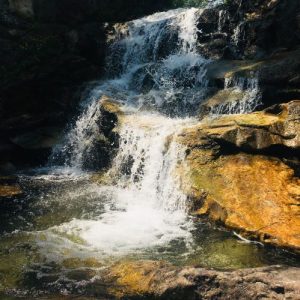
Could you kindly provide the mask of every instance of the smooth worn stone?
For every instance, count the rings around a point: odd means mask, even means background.
[[[221,299],[296,299],[300,292],[300,270],[297,268],[285,268],[278,266],[249,269],[225,272],[192,267],[175,267],[162,261],[141,261],[135,262],[130,261],[119,263],[109,269],[104,278],[112,285],[108,293],[119,299],[136,299],[144,297],[159,299]]]
[[[226,142],[234,145],[242,149],[259,150],[266,149],[275,146],[282,146],[299,151],[300,145],[300,101],[298,100],[270,108],[262,112],[257,112],[249,114],[237,115],[232,115],[222,116],[213,120],[209,118],[203,120],[203,122],[199,124],[199,128],[204,132],[206,136],[213,140]]]

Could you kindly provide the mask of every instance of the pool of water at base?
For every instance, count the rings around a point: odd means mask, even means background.
[[[102,236],[101,230],[111,230],[109,224],[99,226],[98,222],[102,222],[101,216],[107,214],[107,209],[121,211],[126,209],[114,206],[113,200],[114,190],[108,185],[103,184],[101,175],[97,174],[73,175],[62,176],[37,174],[19,176],[19,184],[25,192],[23,196],[1,202],[0,219],[1,234],[0,239],[0,299],[14,299],[18,297],[46,299],[63,299],[69,295],[85,295],[85,287],[90,286],[93,279],[99,271],[120,261],[135,260],[163,260],[177,266],[195,266],[220,269],[224,270],[233,269],[258,267],[276,264],[299,266],[299,256],[286,251],[251,243],[246,243],[241,240],[230,231],[217,227],[197,218],[189,217],[189,228],[180,228],[189,233],[188,237],[175,234],[173,240],[171,231],[167,233],[171,235],[162,242],[157,242],[146,235],[142,240],[134,240],[130,232],[136,230],[134,225],[124,228],[120,228],[120,233],[113,230],[108,232],[105,238],[97,239],[97,233]],[[140,219],[133,218],[133,222],[148,218],[142,215]],[[104,242],[117,244],[101,246]],[[86,225],[82,226],[82,222],[93,222]],[[135,246],[134,242],[139,243],[141,247]],[[136,211],[141,215],[144,211]],[[122,234],[114,238],[114,234]],[[172,227],[165,230],[173,231]],[[157,235],[164,234],[158,231]],[[163,238],[154,236],[159,240]]]

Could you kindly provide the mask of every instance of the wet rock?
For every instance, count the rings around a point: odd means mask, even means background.
[[[286,147],[298,151],[300,150],[300,101],[293,101],[286,104],[277,105],[262,112],[256,112],[251,114],[239,115],[233,115],[223,116],[212,121],[207,119],[203,123],[203,127],[208,137],[221,143],[229,143],[244,150],[260,150],[270,148],[274,146],[279,146]]]
[[[226,113],[221,110],[223,106],[225,110],[227,106],[237,104],[241,102],[242,102],[246,95],[246,91],[234,88],[229,88],[227,89],[223,89],[218,91],[211,97],[202,103],[200,108],[199,117],[202,118],[207,115],[218,111],[221,113]]]
[[[1,177],[0,178],[0,199],[5,199],[12,198],[17,196],[21,196],[23,193],[23,191],[19,185],[16,181],[16,178],[12,176],[3,176]]]
[[[131,261],[118,263],[108,271],[105,278],[111,282],[112,286],[109,290],[110,294],[119,299],[135,299],[143,297],[148,298],[165,299],[257,299],[262,297],[270,299],[295,299],[300,291],[299,286],[300,278],[299,269],[295,268],[285,268],[277,266],[253,269],[247,269],[229,272],[224,272],[191,267],[182,268],[173,266],[163,262],[148,261],[130,262]]]
[[[19,186],[17,185],[6,185],[1,184],[0,187],[0,198],[10,198],[15,196],[19,196],[23,194],[23,192]]]
[[[220,222],[231,228],[237,229],[250,237],[258,238],[263,242],[300,250],[300,238],[299,234],[300,226],[300,202],[300,181],[293,169],[281,160],[281,156],[287,148],[296,158],[299,151],[299,101],[295,101],[271,108],[264,112],[260,112],[244,115],[223,116],[215,119],[206,119],[195,127],[187,128],[178,140],[187,146],[187,166],[183,165],[182,169],[183,187],[194,202],[192,210],[197,214],[209,216],[212,220]],[[277,153],[279,157],[275,158],[276,150],[271,152],[273,157],[258,154],[257,150],[263,150],[261,153],[276,146],[280,148]],[[252,154],[241,153],[241,151],[251,152]]]
[[[225,85],[225,80],[231,78],[243,78],[248,79],[253,78],[257,78],[259,91],[261,95],[262,108],[278,103],[287,102],[300,97],[300,83],[298,79],[298,75],[300,70],[300,53],[299,49],[294,51],[286,51],[275,54],[263,60],[221,60],[215,61],[209,64],[208,67],[207,75],[210,80],[211,84],[217,86],[218,88],[216,95],[219,99],[216,103],[214,100],[215,96],[203,102],[202,107],[203,108],[202,112],[205,113],[207,109],[223,103],[232,102],[231,95],[222,94],[222,90]],[[221,97],[218,96],[219,91]]]
[[[101,170],[109,168],[111,163],[113,159],[117,153],[119,145],[119,136],[117,130],[122,118],[122,112],[119,105],[111,99],[105,96],[103,96],[99,101],[100,110],[99,119],[97,120],[97,124],[99,131],[88,154],[85,156],[84,165],[84,169],[95,170]]]

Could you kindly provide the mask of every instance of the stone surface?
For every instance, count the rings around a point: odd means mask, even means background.
[[[214,61],[208,65],[207,75],[213,85],[214,83],[218,88],[213,96],[201,103],[201,111],[202,115],[207,114],[210,110],[218,105],[236,101],[236,98],[229,90],[223,91],[225,79],[236,78],[244,78],[248,79],[254,77],[258,79],[261,98],[261,104],[258,108],[265,108],[273,104],[285,102],[300,98],[300,82],[299,78],[300,66],[300,49],[292,51],[284,51],[270,56],[265,59],[247,60],[220,60]]]
[[[0,187],[0,198],[8,198],[21,195],[23,192],[19,186],[17,185],[11,185],[1,184]]]
[[[260,150],[270,148],[274,146],[278,146],[287,147],[300,152],[300,101],[293,101],[288,103],[272,107],[262,112],[257,112],[249,114],[239,115],[225,115],[213,120],[208,118],[203,120],[200,124],[201,129],[205,131],[206,136],[213,140],[231,144],[239,148],[246,150]]]
[[[0,179],[0,198],[4,199],[7,198],[7,199],[22,195],[23,193],[23,191],[19,185],[16,181],[16,178],[12,176],[1,176]]]
[[[110,294],[119,299],[140,299],[138,298],[154,299],[208,299],[299,299],[300,287],[300,270],[297,268],[283,268],[279,266],[251,269],[247,269],[229,272],[225,272],[189,267],[181,268],[172,266],[163,262],[148,261],[130,262],[131,261],[118,263],[108,271],[105,275],[106,280],[111,282],[112,286],[109,290]]]
[[[237,115],[225,116],[215,119],[207,119],[195,126],[188,128],[181,134],[179,141],[187,146],[187,164],[182,164],[183,187],[193,201],[191,208],[196,214],[209,216],[212,220],[221,222],[231,228],[237,229],[250,237],[258,238],[263,242],[300,250],[300,180],[292,169],[279,158],[256,154],[240,153],[244,150],[256,151],[271,148],[275,146],[291,150],[292,154],[299,153],[299,101],[295,101],[280,106],[271,108],[264,112],[253,113],[248,115]],[[281,149],[279,154],[284,154]]]
[[[97,121],[97,125],[99,129],[99,132],[95,138],[93,145],[88,154],[84,159],[84,168],[90,170],[97,171],[101,170],[105,170],[110,167],[112,161],[117,153],[119,145],[119,136],[117,130],[117,128],[122,118],[122,112],[118,104],[111,99],[105,96],[104,96],[99,100],[100,112],[99,117]]]

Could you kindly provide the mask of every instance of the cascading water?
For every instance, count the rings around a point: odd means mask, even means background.
[[[91,247],[104,254],[124,254],[150,247],[160,246],[179,239],[184,240],[187,246],[190,242],[191,225],[186,213],[186,197],[179,189],[180,184],[176,178],[176,167],[179,161],[183,159],[184,151],[175,141],[183,126],[193,123],[193,119],[188,119],[188,115],[194,115],[206,94],[208,82],[206,75],[206,66],[210,61],[202,57],[197,51],[198,30],[197,21],[203,12],[203,9],[189,8],[159,13],[115,27],[115,35],[111,36],[110,54],[107,59],[108,73],[113,78],[102,81],[90,91],[90,95],[83,103],[83,113],[78,119],[74,127],[67,135],[63,143],[54,149],[51,162],[64,159],[65,166],[77,169],[83,169],[84,161],[93,154],[95,140],[100,131],[99,124],[100,112],[98,99],[105,95],[118,101],[126,113],[119,130],[120,140],[119,151],[108,173],[109,177],[114,178],[115,185],[104,186],[98,192],[100,198],[110,198],[101,214],[83,219],[78,219],[50,229],[51,232],[67,233],[72,236],[77,236]],[[248,91],[257,90],[246,81],[226,82],[226,88],[234,87]],[[229,113],[233,113],[234,108],[227,109]],[[218,113],[224,113],[224,109],[220,108]]]
[[[179,9],[156,14],[127,23],[125,28],[119,26],[115,35],[115,40],[111,45],[109,50],[110,54],[107,59],[107,66],[108,77],[114,78],[102,81],[90,91],[89,95],[83,103],[83,111],[72,130],[68,133],[62,143],[55,148],[50,160],[50,165],[60,164],[63,160],[65,166],[73,168],[82,168],[84,159],[93,152],[93,138],[97,129],[97,118],[100,118],[96,101],[103,95],[109,96],[124,104],[134,107],[138,110],[157,110],[166,115],[173,116],[184,116],[193,114],[206,93],[206,87],[208,83],[206,76],[206,65],[210,62],[197,53],[197,20],[204,10],[193,8],[190,9]]]
[[[233,93],[240,94],[240,99],[233,101],[225,102],[221,104],[214,107],[210,112],[210,116],[216,116],[224,114],[245,114],[253,112],[254,110],[262,104],[261,99],[261,93],[257,76],[252,77],[254,78],[246,78],[242,77],[234,78],[225,78],[225,91],[229,90]]]
[[[106,198],[102,195],[109,195],[110,201],[106,204],[105,211],[98,216],[91,216],[83,220],[75,219],[70,222],[49,229],[48,232],[77,236],[87,244],[90,249],[97,251],[97,255],[107,256],[112,255],[116,256],[139,252],[148,248],[156,248],[160,246],[165,246],[170,242],[180,239],[188,246],[191,241],[191,233],[192,223],[187,219],[186,208],[186,197],[179,189],[179,179],[176,175],[177,164],[184,160],[184,150],[176,142],[176,134],[182,128],[193,121],[189,120],[169,119],[162,116],[151,114],[136,114],[128,117],[120,132],[121,139],[119,152],[109,173],[117,182],[115,186],[103,186],[98,192],[100,198]]]
[[[103,211],[99,214],[93,214],[47,229],[47,236],[51,241],[51,236],[55,239],[59,235],[76,236],[92,249],[103,255],[125,255],[142,250],[164,246],[175,241],[184,242],[186,248],[191,242],[191,222],[187,214],[186,196],[180,191],[180,183],[176,171],[177,165],[183,160],[185,153],[184,148],[176,143],[176,137],[183,127],[193,123],[193,119],[187,118],[199,103],[205,94],[207,83],[205,66],[210,62],[197,53],[197,20],[202,13],[202,9],[190,8],[160,13],[127,23],[127,28],[119,28],[115,40],[110,47],[110,55],[107,60],[108,72],[115,78],[102,81],[90,92],[90,96],[83,104],[83,112],[65,138],[62,144],[56,147],[53,152],[51,164],[63,159],[66,167],[82,170],[86,157],[92,154],[96,136],[100,134],[99,119],[101,115],[98,98],[105,94],[119,102],[126,114],[122,119],[119,131],[120,140],[119,151],[112,164],[107,176],[114,179],[112,185],[103,186],[98,191],[99,198],[106,199]],[[60,250],[46,247],[56,253]]]

